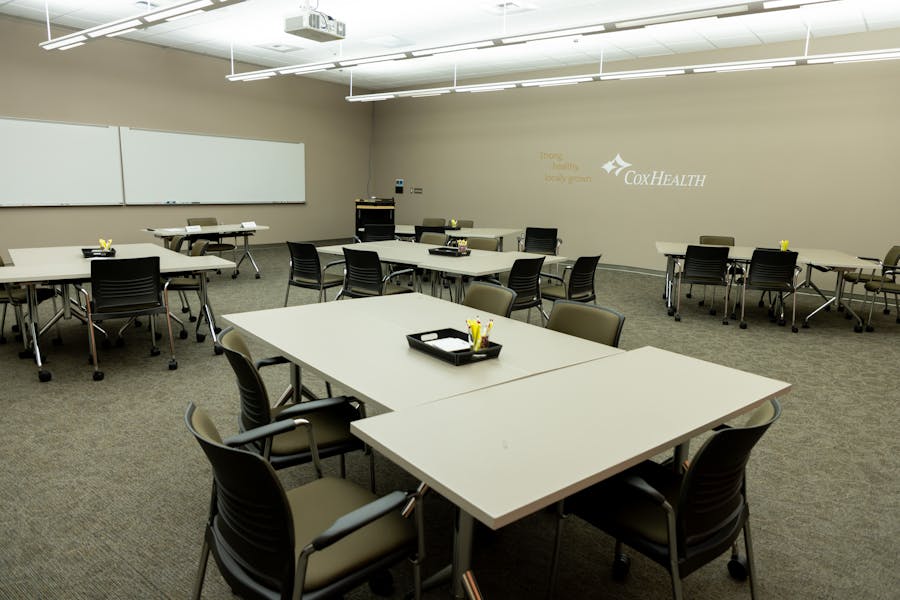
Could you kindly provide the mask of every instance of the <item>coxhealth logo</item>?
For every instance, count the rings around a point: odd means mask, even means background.
[[[706,174],[682,174],[670,173],[663,170],[641,171],[628,168],[634,166],[625,160],[617,153],[616,157],[606,163],[602,167],[608,174],[612,174],[617,177],[624,172],[623,180],[626,185],[635,186],[688,187],[704,187],[706,180]]]

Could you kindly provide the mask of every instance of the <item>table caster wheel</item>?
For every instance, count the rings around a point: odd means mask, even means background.
[[[863,326],[859,324],[858,324],[854,326],[854,332],[858,333],[862,333],[863,331]]]
[[[224,353],[224,347],[217,343],[214,346],[214,354],[216,355],[220,355]]]
[[[157,347],[155,346],[151,348],[150,353],[151,356],[158,356],[160,353],[160,349]]]
[[[168,364],[168,369],[171,370],[176,370],[178,366],[178,364],[176,360],[175,359],[171,359]]]
[[[214,329],[216,334],[222,333],[220,332],[222,331],[221,327],[216,326]]]
[[[746,581],[748,574],[747,564],[745,559],[735,554],[734,553],[729,561],[728,560],[727,566],[729,574],[732,578],[738,581]]]
[[[154,338],[155,340],[159,340],[162,339],[162,335],[160,332],[156,332]]]
[[[710,309],[709,312],[710,315],[714,316],[717,314],[717,310],[713,308],[714,309]]]
[[[884,310],[883,308],[883,314],[888,315],[890,314],[891,310],[889,308],[885,308]]]
[[[723,319],[722,322],[723,325],[729,325],[729,321],[726,317],[726,319]]]
[[[681,315],[677,313],[674,315],[674,319],[676,322],[680,322],[681,320]]]
[[[668,316],[672,316],[676,313],[675,312],[674,308],[669,308],[667,311]]]
[[[810,326],[808,322],[808,321],[805,320],[802,325],[802,326],[804,329],[808,329]]]
[[[794,326],[793,325],[791,329],[793,333],[798,333],[799,331],[798,327]]]
[[[255,274],[255,279],[260,279],[261,277],[262,276],[258,273]]]
[[[189,318],[189,322],[195,322],[197,321],[197,317],[192,315]]]
[[[0,336],[0,344],[6,344],[8,341],[6,337],[4,336]]]
[[[186,330],[181,330],[179,333],[179,338],[182,339],[186,339],[188,336],[188,334]]]
[[[872,332],[874,331],[874,327],[870,325],[867,325],[865,328],[866,332]]]
[[[181,310],[182,313],[186,313],[190,312],[190,309],[187,307],[182,307]]]
[[[38,373],[40,382],[47,382],[51,380],[52,376],[51,372],[47,371],[48,370],[41,369]]]
[[[104,373],[101,371],[94,371],[93,376],[93,380],[96,381],[100,381],[104,379]]]
[[[236,279],[239,273],[238,271],[234,271],[231,275],[232,280],[233,279]]]
[[[740,329],[746,329],[747,327],[747,323],[743,321],[739,324]]]
[[[201,343],[205,341],[206,336],[207,335],[198,333],[197,335],[196,333],[196,339],[197,343]]]
[[[615,581],[623,581],[629,573],[631,560],[628,555],[620,553],[615,556],[612,566],[612,576]]]

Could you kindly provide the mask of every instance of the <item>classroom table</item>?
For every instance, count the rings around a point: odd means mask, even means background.
[[[506,252],[496,252],[472,249],[468,256],[454,257],[429,254],[428,250],[440,246],[395,240],[358,243],[317,247],[318,252],[325,254],[343,255],[343,248],[376,251],[382,262],[410,265],[427,270],[471,277],[481,277],[509,271],[518,258],[544,258],[544,265],[565,262],[568,258],[561,256],[552,256],[514,251]],[[458,277],[457,286],[457,300],[461,301],[464,290],[463,277]]]
[[[19,284],[25,286],[27,293],[28,315],[23,334],[28,355],[32,355],[38,367],[39,380],[43,382],[51,379],[52,375],[43,365],[38,337],[61,318],[73,317],[84,319],[75,301],[70,297],[69,284],[91,280],[91,260],[109,260],[101,258],[88,259],[83,257],[81,245],[37,248],[10,249],[9,253],[14,265],[0,268],[0,283]],[[124,244],[115,246],[116,259],[156,256],[160,257],[160,272],[173,274],[189,272],[207,271],[233,267],[235,263],[215,256],[191,257],[168,250],[154,244],[145,243],[141,244]],[[61,286],[63,305],[43,326],[39,327],[36,319],[38,312],[36,287],[41,283]],[[209,302],[205,277],[200,277],[200,293],[203,311],[209,324],[213,340],[217,341],[215,318]]]
[[[503,241],[505,237],[522,234],[523,228],[488,228],[484,227],[462,228],[452,228],[448,226],[445,230],[445,232],[449,238],[477,238],[498,239],[498,251],[503,251]],[[403,237],[415,237],[415,225],[395,225],[395,235]]]
[[[455,596],[461,599],[460,576],[470,568],[474,518],[493,529],[503,527],[679,444],[791,390],[790,384],[651,347],[644,347],[519,379],[351,423],[351,431],[370,446],[453,502],[459,508],[454,537],[453,566],[450,574]],[[674,384],[690,380],[691,386]]]
[[[269,226],[261,225],[225,224],[210,226],[190,226],[190,230],[186,227],[156,228],[146,228],[141,230],[152,234],[157,238],[161,238],[166,242],[174,236],[181,235],[188,239],[193,239],[207,235],[220,235],[226,237],[240,237],[243,241],[242,253],[235,266],[231,278],[236,278],[239,273],[239,267],[245,259],[249,260],[255,270],[255,278],[259,279],[261,275],[260,270],[252,254],[249,243],[249,239],[255,232],[268,230]]]
[[[224,315],[225,319],[244,332],[269,344],[301,368],[308,368],[330,381],[338,383],[361,400],[388,410],[397,410],[539,373],[619,353],[621,350],[418,293],[343,300]],[[466,320],[477,316],[484,322],[492,317],[494,324],[491,341],[503,345],[499,357],[461,366],[455,366],[409,347],[405,335],[446,328],[465,331]]]

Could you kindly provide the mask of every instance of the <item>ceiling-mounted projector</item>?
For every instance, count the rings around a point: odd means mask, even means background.
[[[285,21],[285,32],[294,35],[319,42],[323,42],[344,39],[345,35],[345,24],[317,11],[305,10],[295,16],[287,17]]]

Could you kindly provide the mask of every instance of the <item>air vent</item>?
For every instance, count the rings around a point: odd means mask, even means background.
[[[138,0],[134,3],[143,11],[150,11],[155,10],[161,7],[161,5],[150,0]]]
[[[491,14],[502,15],[506,14],[507,15],[532,11],[536,9],[535,5],[521,1],[517,2],[511,1],[506,2],[492,3],[484,6],[484,9]]]
[[[270,44],[261,44],[256,46],[256,47],[277,52],[282,53],[288,53],[298,51],[302,49],[301,47],[293,46],[288,44],[276,43],[272,43]]]

